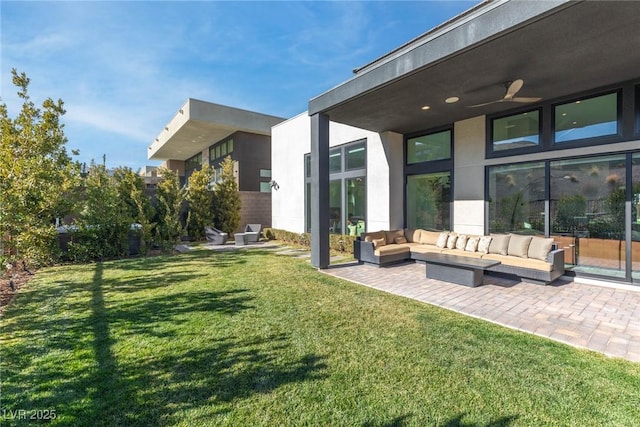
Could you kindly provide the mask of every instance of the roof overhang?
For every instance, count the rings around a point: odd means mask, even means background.
[[[202,101],[189,98],[148,148],[148,159],[155,160],[185,160],[230,135],[239,131],[263,135],[271,135],[271,127],[283,121],[283,118],[258,113]]]
[[[333,121],[379,132],[390,131],[406,134],[444,125],[472,117],[514,109],[524,104],[500,103],[474,108],[470,106],[502,98],[505,92],[505,83],[522,78],[525,83],[518,96],[543,98],[543,102],[617,83],[640,78],[640,8],[636,1],[567,1],[563,0],[535,1],[501,0],[483,3],[375,61],[356,70],[355,77],[309,101],[309,114],[324,113]],[[450,97],[460,97],[459,102],[447,104],[444,100]],[[420,108],[429,105],[428,111]]]

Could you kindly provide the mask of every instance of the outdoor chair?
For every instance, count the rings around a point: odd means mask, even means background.
[[[226,244],[228,238],[228,234],[217,229],[213,227],[207,226],[205,229],[205,234],[207,241],[213,244],[218,245],[222,245]]]
[[[248,243],[254,242],[258,242],[261,232],[262,229],[261,224],[247,224],[244,231]]]

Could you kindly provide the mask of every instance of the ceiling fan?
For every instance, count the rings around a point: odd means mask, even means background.
[[[488,105],[496,103],[508,102],[525,103],[531,103],[540,101],[543,98],[537,97],[516,97],[517,92],[523,87],[524,83],[523,79],[518,79],[511,82],[506,82],[505,84],[506,92],[503,98],[496,100],[484,103],[469,106],[472,107],[479,107]]]

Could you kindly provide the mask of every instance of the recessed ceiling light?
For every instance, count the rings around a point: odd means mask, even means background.
[[[427,105],[423,106],[422,105],[421,109],[427,111],[425,110],[429,110],[431,107]]]
[[[445,98],[445,102],[449,104],[455,103],[459,101],[459,97],[453,96],[454,97],[450,97],[446,99]]]

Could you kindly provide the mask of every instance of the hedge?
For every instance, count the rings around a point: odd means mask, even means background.
[[[308,248],[311,246],[311,233],[297,233],[274,228],[263,228],[263,236],[269,240],[278,240],[287,243],[294,244]],[[332,251],[343,253],[353,254],[353,246],[356,236],[333,234],[329,234],[329,246]]]

